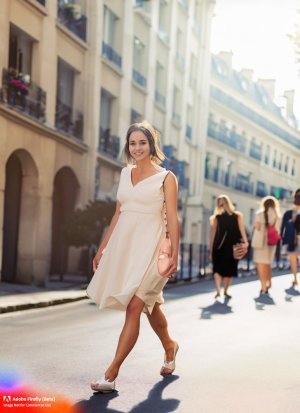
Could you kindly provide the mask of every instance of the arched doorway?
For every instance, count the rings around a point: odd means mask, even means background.
[[[20,149],[13,152],[7,160],[5,172],[4,203],[3,230],[3,244],[2,255],[1,280],[7,282],[14,282],[31,283],[33,278],[33,272],[32,267],[35,251],[34,247],[36,222],[35,219],[35,209],[38,203],[38,175],[36,166],[32,157],[26,150]]]
[[[52,233],[51,252],[50,275],[59,275],[61,280],[66,273],[68,268],[68,247],[64,241],[63,232],[63,227],[65,223],[73,214],[79,187],[77,179],[71,168],[67,167],[64,167],[57,172],[54,181],[53,203],[52,216]]]
[[[19,228],[20,204],[21,198],[22,172],[21,163],[16,155],[12,155],[7,162],[6,167],[5,195],[4,202],[3,242],[2,269],[2,281],[7,282],[14,282],[16,278],[17,262],[17,252]]]

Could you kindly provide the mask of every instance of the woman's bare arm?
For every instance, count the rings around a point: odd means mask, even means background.
[[[242,213],[239,212],[238,215],[238,222],[239,228],[242,238],[243,241],[246,246],[250,245],[248,243],[247,235],[245,229],[243,220],[243,216]]]
[[[171,241],[172,249],[171,265],[169,270],[166,276],[170,276],[177,271],[178,262],[179,244],[179,223],[177,210],[178,188],[177,180],[175,176],[172,172],[169,172],[164,182],[164,192],[166,207],[167,224],[169,235]]]

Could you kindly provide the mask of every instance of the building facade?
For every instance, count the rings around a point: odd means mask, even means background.
[[[1,281],[44,284],[49,276],[77,271],[79,252],[65,245],[62,228],[77,207],[83,207],[89,200],[114,198],[121,168],[124,164],[122,154],[125,133],[130,123],[147,118],[161,133],[162,146],[168,158],[164,164],[177,174],[180,190],[180,213],[184,229],[183,238],[195,242],[200,242],[198,226],[201,222],[201,209],[193,207],[201,204],[207,122],[208,92],[210,67],[209,38],[214,2],[207,0],[2,0],[0,15],[0,58],[1,80],[0,111],[0,187],[0,219],[3,223],[0,239]]]
[[[275,81],[267,79],[253,80],[253,71],[244,69],[237,73],[232,67],[232,53],[222,52],[217,56],[212,56],[212,65],[210,95],[210,102],[206,152],[204,196],[203,201],[206,217],[205,221],[207,225],[207,217],[213,212],[217,196],[223,193],[228,194],[238,210],[243,211],[245,223],[250,235],[253,222],[254,214],[259,205],[261,198],[267,195],[273,195],[279,200],[283,210],[290,205],[292,192],[299,187],[300,177],[299,163],[300,143],[300,133],[297,129],[297,123],[293,113],[293,91],[286,91],[284,95],[286,100],[284,107],[280,107],[274,103]],[[208,242],[207,234],[210,228],[204,228],[204,242]]]

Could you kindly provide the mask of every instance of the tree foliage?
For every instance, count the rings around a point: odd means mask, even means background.
[[[104,230],[110,222],[115,210],[115,202],[108,200],[106,201],[90,201],[83,210],[78,208],[74,213],[71,219],[65,223],[63,230],[64,237],[68,245],[78,247],[88,246],[92,244],[99,244],[101,238]]]

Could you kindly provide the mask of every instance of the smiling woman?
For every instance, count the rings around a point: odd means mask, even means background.
[[[107,392],[115,390],[115,381],[122,363],[134,346],[138,337],[141,312],[146,312],[151,326],[160,339],[165,352],[163,365],[160,372],[163,375],[172,374],[175,368],[175,357],[179,346],[169,335],[167,321],[160,307],[163,302],[162,290],[168,280],[177,269],[178,260],[179,228],[177,212],[177,181],[173,173],[163,168],[159,165],[165,157],[159,147],[158,134],[148,122],[132,124],[128,129],[124,151],[128,166],[122,169],[117,195],[116,210],[106,235],[93,261],[94,275],[87,289],[87,294],[100,308],[109,308],[126,311],[125,322],[120,337],[115,357],[107,369],[103,378],[91,384],[93,391]],[[158,258],[161,245],[167,237],[171,242],[171,249],[167,268],[162,275],[158,270]]]

